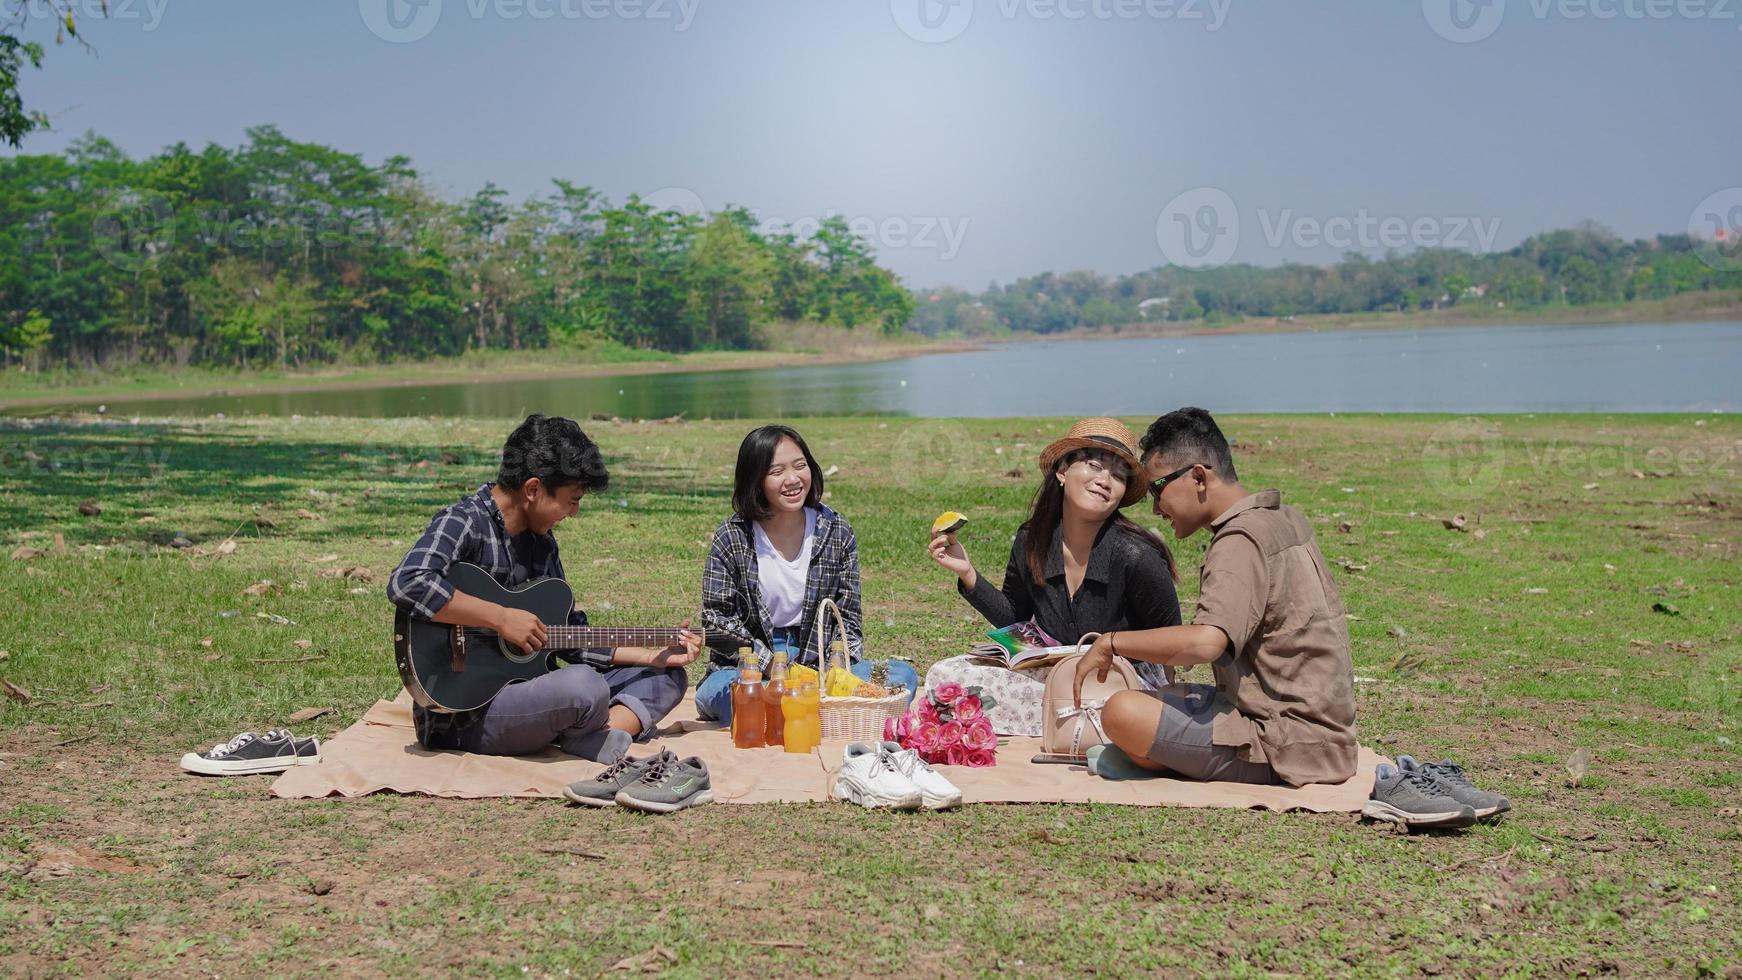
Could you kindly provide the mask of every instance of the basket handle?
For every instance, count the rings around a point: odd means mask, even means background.
[[[818,659],[818,679],[820,688],[828,667],[828,653],[826,646],[825,613],[832,612],[836,626],[842,629],[844,641],[845,631],[843,619],[837,605],[830,598],[822,598],[819,603],[815,630]]]

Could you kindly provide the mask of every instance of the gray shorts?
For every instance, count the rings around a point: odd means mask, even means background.
[[[1142,692],[1162,702],[1162,714],[1152,745],[1147,754],[1148,760],[1184,777],[1196,780],[1272,784],[1278,782],[1270,765],[1240,760],[1237,748],[1213,744],[1216,687],[1205,684],[1173,684],[1156,691]]]

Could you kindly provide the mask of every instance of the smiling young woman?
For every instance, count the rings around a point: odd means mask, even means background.
[[[716,531],[703,576],[703,621],[712,653],[707,677],[696,688],[696,703],[699,717],[730,723],[732,683],[738,678],[737,650],[749,646],[765,673],[776,650],[788,652],[791,662],[816,666],[819,638],[814,635],[817,610],[823,598],[832,600],[840,611],[842,636],[820,637],[821,647],[844,639],[856,675],[869,678],[873,664],[862,658],[862,614],[857,543],[847,519],[822,503],[824,476],[803,437],[791,426],[769,425],[750,431],[740,446],[735,472],[732,515]],[[911,700],[918,674],[905,661],[889,661],[888,681],[906,685]]]
[[[996,588],[979,575],[954,533],[935,533],[929,546],[932,558],[958,577],[958,591],[994,628],[1031,620],[1060,643],[1073,643],[1085,633],[1179,624],[1175,561],[1163,540],[1125,518],[1119,511],[1143,498],[1146,489],[1130,429],[1112,418],[1081,419],[1040,454],[1041,479],[1027,519],[1014,538],[1003,583]],[[994,723],[999,734],[1039,734],[1039,693],[1044,684],[1044,672],[1014,672],[980,666],[965,656],[940,661],[927,675],[928,687],[950,680],[1000,687]],[[1154,687],[1166,683],[1163,671],[1153,665],[1138,665],[1141,678]],[[968,676],[967,671],[999,671],[998,677]]]

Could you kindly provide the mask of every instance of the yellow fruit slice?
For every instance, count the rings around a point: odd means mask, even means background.
[[[946,533],[954,533],[967,523],[967,517],[961,513],[950,511],[942,514],[933,522],[932,529],[932,534]]]

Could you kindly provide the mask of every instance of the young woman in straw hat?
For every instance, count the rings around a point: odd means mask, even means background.
[[[954,533],[934,533],[929,548],[933,560],[957,576],[959,593],[995,628],[1031,620],[1060,643],[1073,643],[1085,633],[1176,625],[1182,621],[1174,586],[1178,572],[1166,543],[1119,513],[1144,497],[1145,491],[1130,429],[1113,418],[1088,418],[1076,422],[1065,436],[1048,445],[1039,456],[1041,478],[1028,517],[1015,536],[1002,584],[995,587],[979,573]],[[928,687],[950,681],[995,686],[995,726],[1001,734],[1039,734],[1039,700],[1045,672],[987,668],[963,656],[941,661],[927,676]],[[1139,672],[1147,684],[1158,687],[1167,682],[1156,665],[1139,664]]]

